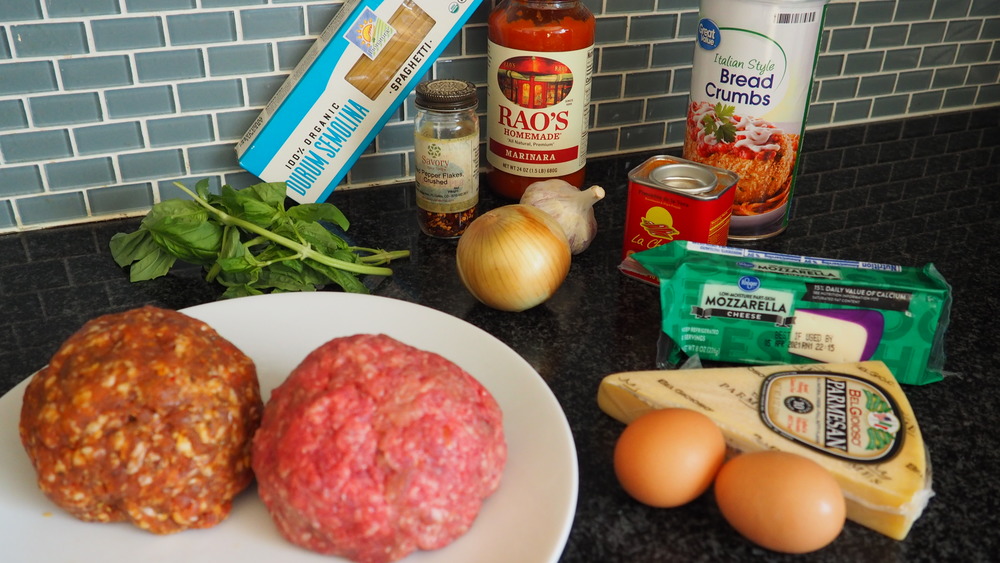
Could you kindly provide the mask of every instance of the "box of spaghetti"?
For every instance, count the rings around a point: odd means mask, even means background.
[[[236,151],[240,165],[263,180],[270,182],[286,182],[288,196],[300,203],[324,202],[345,177],[352,166],[483,0],[347,0],[237,144]]]
[[[682,241],[673,242],[632,255],[636,260],[659,279],[662,314],[657,366],[671,369],[695,355],[702,360],[751,364],[833,363],[883,361],[900,383],[921,385],[941,380],[944,375],[944,335],[950,319],[951,287],[932,264],[917,267],[791,255]]]

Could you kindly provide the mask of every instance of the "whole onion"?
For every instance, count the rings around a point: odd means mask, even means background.
[[[511,204],[488,211],[473,221],[459,239],[456,257],[458,272],[464,285],[479,301],[495,309],[514,312],[529,309],[549,299],[564,281],[570,268],[571,254],[567,238],[559,224],[544,211],[529,205]]]

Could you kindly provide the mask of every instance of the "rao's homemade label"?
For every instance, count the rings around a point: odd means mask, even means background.
[[[691,91],[683,156],[687,159],[730,170],[741,176],[735,195],[729,237],[736,239],[757,239],[780,233],[785,228],[790,207],[788,203],[793,190],[826,0],[702,0],[693,63]]]
[[[487,113],[489,139],[487,155],[489,163],[498,170],[519,176],[545,178],[562,176],[579,170],[586,164],[590,93],[590,78],[593,61],[593,46],[573,51],[553,52],[537,52],[512,49],[491,43],[489,51],[489,99],[496,102],[490,102]]]

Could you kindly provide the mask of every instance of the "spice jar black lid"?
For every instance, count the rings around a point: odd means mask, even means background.
[[[477,106],[478,100],[475,86],[472,82],[452,79],[439,79],[422,82],[415,87],[416,97],[415,102],[418,107],[431,110],[453,111],[466,109]]]

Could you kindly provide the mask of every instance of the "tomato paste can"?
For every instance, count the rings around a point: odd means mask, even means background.
[[[683,158],[737,172],[741,180],[735,194],[729,237],[736,240],[751,240],[771,237],[785,231],[791,211],[790,201],[793,193],[827,0],[701,0],[693,65]]]
[[[622,272],[656,284],[657,280],[636,262],[629,257],[633,254],[676,240],[685,240],[720,245],[727,244],[735,190],[739,177],[730,171],[671,156],[653,156],[629,172],[624,235]]]

